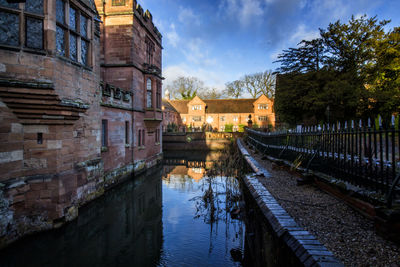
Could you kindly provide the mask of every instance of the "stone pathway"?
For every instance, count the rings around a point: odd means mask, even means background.
[[[262,159],[262,155],[255,153],[249,147],[245,146],[250,155],[263,167],[269,172],[271,177],[259,177],[259,181],[266,187],[279,203],[295,220],[298,224],[311,233],[324,245],[340,260],[347,266],[389,266],[393,267],[400,266],[400,247],[394,243],[386,240],[377,235],[374,230],[373,222],[360,214],[341,201],[312,185],[307,185],[297,186],[297,176],[288,172],[286,168],[278,166],[270,161]]]

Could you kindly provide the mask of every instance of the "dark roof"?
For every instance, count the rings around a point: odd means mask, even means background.
[[[187,104],[191,101],[189,100],[169,100],[169,103],[175,108],[178,113],[183,114],[187,114],[188,112],[188,108]]]
[[[217,99],[213,100],[203,100],[206,104],[207,106],[206,113],[253,113],[254,111],[253,103],[257,100],[255,99]]]
[[[175,112],[178,112],[170,102],[169,104],[169,101],[165,99],[162,99],[162,104],[166,110],[167,109]]]

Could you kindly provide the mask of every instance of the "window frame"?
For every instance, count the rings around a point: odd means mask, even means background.
[[[269,109],[269,105],[266,103],[262,103],[258,104],[258,109],[261,110],[268,110]]]
[[[101,137],[102,147],[108,147],[108,120],[104,119],[102,119],[102,126],[101,130],[102,128]]]
[[[0,47],[5,48],[16,50],[20,50],[30,52],[45,53],[45,38],[46,38],[44,26],[45,21],[45,17],[47,6],[47,0],[43,0],[43,13],[39,14],[26,11],[26,3],[8,3],[11,4],[17,4],[18,8],[9,7],[0,5],[0,11],[5,13],[17,15],[18,17],[18,44],[14,45],[5,43],[0,45]],[[42,26],[42,39],[41,48],[28,47],[27,42],[27,28],[28,30],[27,24],[28,18],[37,20],[41,20]]]
[[[157,109],[161,109],[161,83],[162,82],[158,81],[156,83],[156,107]]]
[[[145,58],[145,62],[150,65],[153,65],[154,54],[155,50],[155,45],[153,41],[147,36],[145,40],[146,52]]]
[[[129,121],[125,121],[125,145],[129,145],[130,144],[129,135]]]
[[[120,0],[120,2],[119,3],[115,2],[118,0],[112,0],[112,6],[125,6],[126,2],[126,0]]]
[[[153,83],[152,79],[148,77],[146,80],[146,108],[148,108],[150,109],[154,107],[153,102]],[[150,83],[150,89],[149,86],[149,81]],[[150,93],[150,97],[149,95]]]
[[[198,104],[200,105],[192,105],[192,110],[202,110],[202,105]]]
[[[192,122],[201,122],[202,120],[202,116],[192,116]],[[200,120],[197,120],[198,119]]]
[[[92,56],[92,37],[93,39],[92,28],[93,26],[91,17],[76,4],[70,0],[56,0],[56,7],[57,5],[57,1],[63,2],[64,10],[64,21],[62,22],[58,21],[57,16],[57,8],[56,11],[56,39],[55,37],[56,45],[56,52],[57,56],[67,59],[74,64],[78,64],[91,69],[93,67]],[[60,53],[57,49],[57,28],[61,28],[63,30],[64,38],[64,55]],[[71,56],[71,36],[76,36],[76,61]],[[85,41],[88,44],[87,47],[86,64],[82,59],[82,45]],[[71,8],[75,10],[75,28],[72,28],[70,24],[70,12]],[[86,17],[86,35],[85,37],[81,31],[81,17]]]

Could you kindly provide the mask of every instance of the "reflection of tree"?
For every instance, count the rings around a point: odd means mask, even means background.
[[[211,253],[213,248],[212,239],[212,235],[218,228],[219,221],[223,221],[226,226],[225,232],[226,242],[226,249],[228,249],[228,239],[233,238],[235,241],[238,237],[243,245],[243,224],[240,215],[240,206],[241,192],[239,179],[242,163],[241,158],[234,143],[221,153],[219,158],[207,172],[206,176],[202,180],[201,188],[203,195],[191,199],[196,202],[196,211],[195,218],[201,218],[210,225],[210,238],[209,253]],[[233,226],[235,235],[234,238],[230,236],[230,227]],[[216,236],[219,233],[215,232]]]

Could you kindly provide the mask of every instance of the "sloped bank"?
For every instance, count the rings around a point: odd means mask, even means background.
[[[237,144],[242,155],[255,173],[250,175],[246,175],[243,179],[247,189],[258,208],[258,212],[250,211],[248,216],[255,218],[262,217],[261,219],[267,223],[267,228],[271,230],[270,233],[264,231],[260,232],[261,227],[251,227],[254,232],[250,234],[250,238],[257,236],[263,236],[261,242],[265,242],[265,247],[261,250],[270,251],[276,255],[276,259],[266,259],[265,263],[276,265],[287,264],[301,264],[305,266],[343,266],[343,264],[336,259],[331,252],[326,249],[313,235],[306,231],[296,223],[292,217],[283,209],[265,187],[259,182],[259,177],[267,178],[271,176],[268,171],[259,165],[257,161],[253,159],[242,144],[239,138]],[[262,253],[261,257],[266,256],[267,253]],[[272,240],[274,246],[269,245]]]

